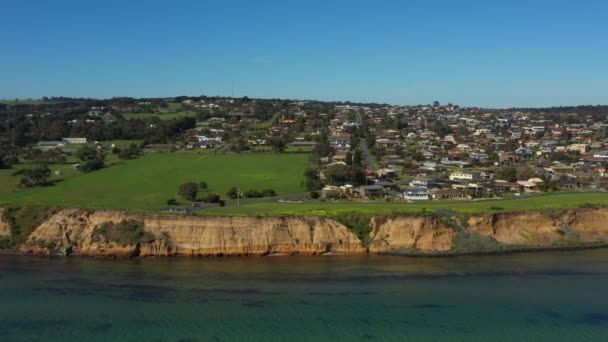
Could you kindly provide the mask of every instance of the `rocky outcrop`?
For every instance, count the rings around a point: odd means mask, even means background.
[[[132,215],[114,211],[86,211],[74,209],[65,209],[56,214],[37,228],[20,249],[25,252],[42,253],[59,249],[82,255],[142,256],[171,255],[239,255],[292,254],[296,253],[317,254],[329,252],[348,253],[363,253],[365,249],[357,237],[345,226],[333,220],[319,217],[287,217],[283,218],[229,217],[197,217],[155,214],[141,215]],[[101,238],[96,233],[105,222],[118,223],[126,219],[141,221],[145,231],[153,237],[153,241],[145,241],[134,243],[119,243]]]
[[[0,209],[0,238],[6,238],[11,236],[11,228],[9,222],[6,221],[5,216],[5,209],[1,208]]]
[[[115,211],[89,211],[77,209],[63,209],[41,224],[20,247],[23,252],[32,253],[62,252],[84,255],[128,257],[132,256],[211,255],[321,254],[329,252],[346,253],[395,253],[429,255],[470,253],[528,249],[597,246],[608,243],[608,208],[554,211],[509,212],[469,216],[455,213],[420,217],[410,216],[373,217],[370,223],[371,231],[366,247],[349,228],[333,219],[318,217],[206,217],[154,214],[131,214]],[[108,225],[116,225],[118,234],[122,234],[120,222],[137,222],[130,229],[125,228],[125,238],[107,233]],[[11,232],[8,223],[0,220],[0,235]]]

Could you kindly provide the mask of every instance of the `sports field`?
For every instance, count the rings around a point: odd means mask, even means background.
[[[0,170],[0,204],[8,204],[23,205],[32,204],[68,207],[98,208],[132,210],[158,210],[166,207],[167,198],[175,198],[183,204],[187,204],[176,193],[178,186],[187,181],[201,182],[206,181],[209,186],[209,192],[219,193],[225,199],[227,190],[234,186],[243,190],[272,188],[279,194],[286,194],[302,192],[303,171],[308,163],[308,154],[256,155],[220,155],[168,154],[159,153],[147,155],[131,161],[119,161],[113,166],[86,174],[70,170],[70,165],[50,166],[51,170],[61,169],[65,173],[70,172],[65,179],[50,186],[15,191],[18,178],[10,175],[15,170]]]

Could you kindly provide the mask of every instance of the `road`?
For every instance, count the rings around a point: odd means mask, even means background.
[[[370,154],[365,137],[362,137],[360,141],[360,145],[362,156],[362,160],[367,170],[374,171],[376,171],[376,167]],[[359,112],[358,111],[355,115],[356,120],[359,125],[363,125],[363,121]]]

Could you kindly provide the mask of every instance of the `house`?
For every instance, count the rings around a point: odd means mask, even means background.
[[[525,191],[532,191],[537,190],[539,185],[543,183],[543,182],[544,181],[539,178],[530,178],[529,180],[525,181],[518,181],[517,183],[523,187]]]
[[[523,190],[523,186],[520,184],[515,182],[497,181],[494,183],[495,187],[500,188],[504,191],[507,191],[520,192]]]
[[[367,198],[371,199],[375,198],[379,198],[383,197],[384,193],[384,187],[380,185],[367,185],[365,186],[361,186],[358,191],[361,198]]]
[[[79,138],[70,137],[66,138],[62,138],[62,141],[64,141],[68,143],[69,144],[86,144],[87,142],[87,138]]]
[[[413,188],[415,189],[405,190],[403,198],[409,200],[429,200],[430,198],[429,194],[427,190],[422,188]]]
[[[464,198],[464,194],[460,191],[453,189],[440,189],[442,190],[437,190],[431,193],[432,200],[433,199],[459,199]]]
[[[397,177],[397,173],[395,170],[391,169],[381,169],[376,171],[376,174],[379,179],[394,179]]]
[[[336,186],[328,186],[330,185],[323,187],[321,191],[321,195],[323,198],[327,198],[339,196],[341,192],[340,188]]]
[[[431,179],[425,178],[417,178],[419,179],[415,179],[410,182],[409,181],[409,186],[411,186],[417,188],[427,188],[427,189],[432,187],[435,185],[435,181]]]
[[[577,152],[581,154],[582,154],[586,153],[590,151],[590,145],[586,144],[572,144],[567,146],[566,147],[566,151],[573,152]]]
[[[37,146],[42,147],[64,147],[68,145],[69,143],[66,141],[39,141],[37,144]]]
[[[533,151],[530,149],[525,147],[521,147],[515,150],[515,155],[520,158],[529,158],[533,155]]]
[[[482,173],[475,171],[455,171],[457,172],[452,172],[449,177],[450,180],[454,180],[458,181],[463,180],[472,181],[476,181],[480,179],[480,174]]]

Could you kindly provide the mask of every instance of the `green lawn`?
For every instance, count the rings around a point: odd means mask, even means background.
[[[127,119],[137,119],[137,118],[141,119],[153,117],[157,117],[163,120],[168,120],[186,117],[196,117],[196,113],[189,111],[181,111],[174,113],[121,113]]]
[[[437,201],[421,203],[386,203],[382,202],[366,203],[333,203],[329,202],[307,203],[260,203],[231,207],[217,208],[205,210],[201,215],[221,215],[240,216],[263,215],[310,215],[335,216],[343,213],[355,211],[360,213],[385,215],[396,214],[417,214],[425,210],[450,209],[465,213],[484,213],[493,212],[553,209],[578,208],[583,204],[590,203],[608,206],[608,193],[559,193],[533,197],[508,199],[504,200],[464,201]]]
[[[236,186],[242,190],[271,188],[281,194],[302,192],[303,171],[308,162],[308,154],[256,155],[219,155],[167,154],[159,153],[147,155],[135,160],[119,161],[113,166],[87,174],[83,174],[71,169],[69,165],[49,166],[51,170],[60,169],[67,175],[65,180],[58,182],[52,186],[28,189],[19,191],[15,190],[18,178],[10,175],[15,170],[0,170],[0,204],[24,204],[55,205],[65,207],[101,208],[131,210],[156,210],[166,207],[166,200],[174,197],[184,203],[176,194],[177,186],[188,181],[206,181],[209,185],[209,191],[218,193],[224,198],[229,187]]]

